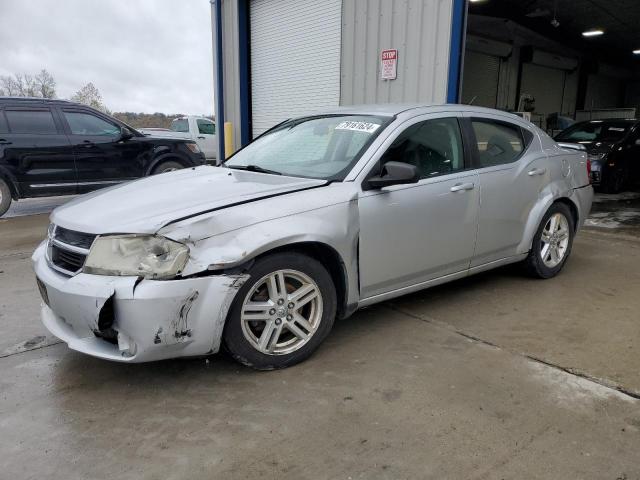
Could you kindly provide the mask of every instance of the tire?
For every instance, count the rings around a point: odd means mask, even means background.
[[[530,252],[523,264],[530,275],[537,278],[547,279],[555,276],[561,271],[571,252],[573,240],[575,233],[575,220],[568,206],[562,203],[554,203],[545,214],[535,234]],[[543,250],[546,246],[545,252],[543,256]],[[544,241],[549,238],[549,242]]]
[[[601,183],[601,189],[603,193],[614,194],[620,193],[623,189],[625,184],[625,178],[626,176],[624,172],[618,169],[610,173],[604,177]]]
[[[330,275],[320,262],[303,254],[290,252],[274,254],[258,259],[248,271],[250,277],[240,289],[234,300],[228,316],[223,335],[224,347],[238,362],[258,370],[280,369],[294,365],[308,358],[317,348],[329,333],[335,320],[336,312],[336,290]]]
[[[9,209],[11,205],[12,201],[11,191],[8,184],[4,180],[0,178],[0,217],[4,215]]]
[[[176,161],[162,161],[153,169],[152,173],[153,175],[163,173],[169,172],[185,168],[184,165]]]

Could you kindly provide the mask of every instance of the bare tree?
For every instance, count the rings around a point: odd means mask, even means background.
[[[43,98],[56,98],[55,86],[56,88],[56,82],[52,75],[45,69],[42,69],[39,74],[35,75],[35,85],[39,96]]]
[[[102,97],[99,91],[91,81],[85,85],[79,90],[71,97],[71,101],[84,104],[96,109],[102,111],[106,113],[110,113],[106,106],[103,103]]]
[[[9,96],[55,98],[55,87],[56,83],[52,75],[47,71],[43,69],[39,74],[35,76],[24,73],[11,76],[4,76],[0,77],[0,94]]]

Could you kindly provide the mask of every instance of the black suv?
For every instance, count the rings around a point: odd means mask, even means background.
[[[0,217],[7,211],[12,201],[23,198],[84,193],[121,182],[157,173],[205,164],[205,156],[193,141],[187,140],[146,136],[116,119],[89,107],[67,101],[31,98],[0,97]]]

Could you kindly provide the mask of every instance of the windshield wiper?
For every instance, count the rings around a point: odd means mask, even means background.
[[[224,165],[228,168],[233,169],[244,170],[254,172],[270,174],[277,175],[282,175],[282,173],[274,170],[266,169],[262,167],[255,165],[249,164],[251,165],[230,165],[232,166]]]

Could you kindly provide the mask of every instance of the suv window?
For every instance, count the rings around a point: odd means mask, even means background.
[[[511,163],[518,159],[524,150],[523,136],[521,130],[518,126],[491,120],[472,119],[471,123],[475,134],[479,156],[479,167],[486,167]]]
[[[202,134],[209,134],[214,135],[215,133],[215,124],[212,122],[207,120],[201,119],[197,119],[197,124],[199,133]]]
[[[439,118],[418,123],[409,127],[402,133],[397,138],[381,158],[381,164],[391,161],[402,162],[412,164],[418,167],[421,178],[428,178],[453,172],[464,168],[464,152],[459,125],[456,118]]]
[[[5,113],[10,131],[15,134],[57,134],[57,129],[52,114],[50,110],[16,110],[6,109]]]
[[[77,135],[104,136],[115,136],[120,134],[121,128],[92,114],[82,112],[62,111],[69,126],[72,134]]]

